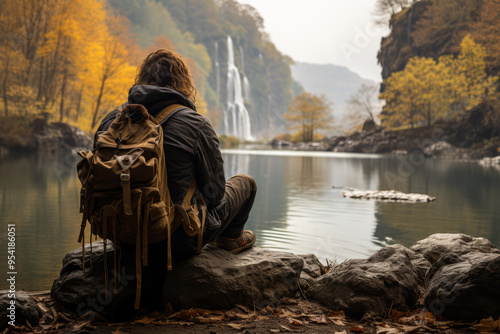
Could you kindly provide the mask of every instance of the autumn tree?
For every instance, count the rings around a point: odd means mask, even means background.
[[[373,121],[375,121],[376,114],[378,110],[378,97],[379,85],[374,83],[372,84],[367,84],[363,83],[355,93],[353,93],[347,101],[348,108],[351,114],[352,115],[358,118],[363,116],[367,116]]]
[[[494,83],[499,79],[495,77],[487,77],[485,70],[485,53],[484,48],[474,42],[470,36],[466,36],[462,41],[460,54],[456,57],[450,55],[440,56],[437,62],[431,58],[416,57],[411,58],[403,71],[393,73],[385,82],[385,90],[379,97],[385,100],[386,104],[382,113],[382,121],[386,126],[393,127],[405,125],[413,126],[420,121],[425,121],[429,127],[436,118],[447,116],[456,116],[477,105],[494,90]]]
[[[500,72],[500,2],[495,0],[485,0],[483,2],[481,10],[477,21],[471,24],[471,33],[474,40],[485,48],[486,52],[485,63],[487,72],[496,75]]]
[[[288,112],[283,117],[291,124],[291,128],[301,130],[303,135],[303,140],[306,142],[313,142],[315,131],[322,129],[330,129],[333,125],[333,118],[331,115],[332,110],[330,104],[324,96],[317,96],[307,92],[303,92],[292,100],[288,108]]]

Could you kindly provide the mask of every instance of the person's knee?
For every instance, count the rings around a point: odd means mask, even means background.
[[[257,190],[257,185],[255,180],[252,176],[245,174],[241,174],[237,176],[240,178],[245,182],[250,185],[251,190],[254,192],[258,191]]]

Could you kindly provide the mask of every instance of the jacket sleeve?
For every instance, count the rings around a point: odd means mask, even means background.
[[[225,192],[225,179],[222,156],[219,147],[219,140],[213,128],[208,120],[204,119],[200,126],[195,150],[195,154],[198,186],[208,207],[214,207],[220,204]]]

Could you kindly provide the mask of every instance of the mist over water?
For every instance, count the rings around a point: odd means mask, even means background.
[[[402,178],[393,188],[405,192],[424,193],[438,198],[434,203],[391,203],[343,198],[341,186],[362,189],[390,189],[390,173],[397,174],[401,166],[401,157],[342,153],[313,152],[223,150],[226,178],[241,173],[252,175],[256,179],[258,187],[257,197],[246,228],[253,230],[257,236],[257,246],[300,254],[313,253],[325,264],[326,259],[341,261],[354,258],[367,258],[381,247],[394,242],[409,246],[433,233],[463,233],[488,239],[500,247],[500,208],[497,204],[500,193],[500,171],[493,168],[486,168],[474,162],[462,162],[434,159],[426,160],[407,177]],[[10,223],[16,223],[16,252],[19,289],[34,290],[48,290],[59,273],[65,253],[81,246],[77,242],[81,219],[79,211],[79,196],[80,184],[76,176],[75,164],[80,158],[73,156],[43,158],[32,155],[0,159],[0,227],[4,232]],[[5,233],[0,233],[0,248],[6,249]],[[0,290],[7,287],[5,282],[0,282]]]

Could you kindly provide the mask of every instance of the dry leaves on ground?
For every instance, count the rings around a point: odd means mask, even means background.
[[[478,323],[473,326],[480,332],[499,332],[500,330],[500,318],[495,320],[491,316],[487,319],[482,320]]]

